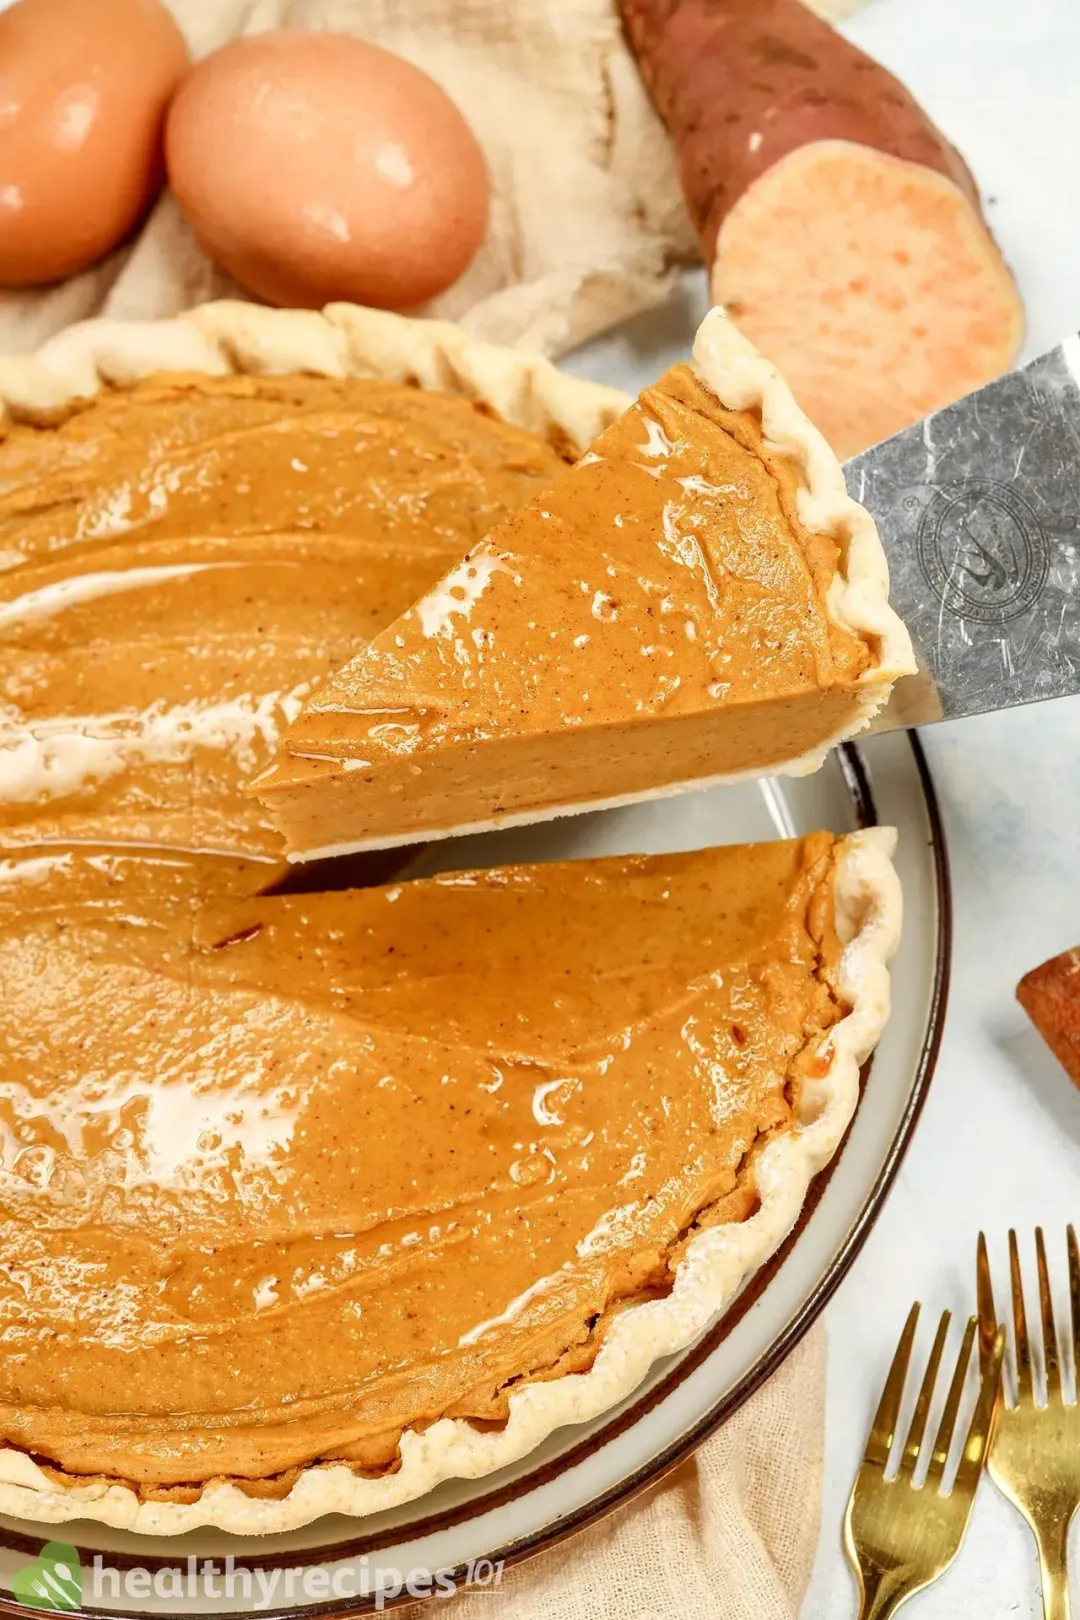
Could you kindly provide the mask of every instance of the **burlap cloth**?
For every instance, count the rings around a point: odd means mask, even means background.
[[[466,111],[486,153],[495,192],[490,228],[479,254],[459,282],[420,312],[455,319],[486,340],[559,353],[628,315],[661,302],[679,265],[695,258],[696,244],[679,193],[672,152],[622,41],[612,0],[169,0],[198,57],[235,34],[282,25],[345,30],[394,48],[433,75]],[[446,1612],[458,1620],[513,1620],[549,1616],[556,1620],[786,1620],[798,1613],[816,1548],[823,1445],[824,1336],[818,1328],[775,1376],[696,1456],[643,1496],[565,1544],[505,1573],[500,1588],[457,1595]],[[169,194],[163,195],[135,240],[86,273],[45,292],[0,294],[0,352],[30,349],[72,321],[102,313],[124,318],[164,316],[210,298],[246,294],[202,254]],[[851,9],[850,0],[816,0],[820,9]]]
[[[498,1586],[462,1592],[438,1608],[447,1620],[796,1620],[808,1584],[818,1537],[824,1430],[825,1334],[819,1323],[777,1372],[691,1459],[631,1503],[553,1549],[505,1571]],[[402,1620],[432,1620],[431,1598],[401,1610]]]

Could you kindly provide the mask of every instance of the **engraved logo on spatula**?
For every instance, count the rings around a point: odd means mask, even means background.
[[[1050,566],[1050,548],[1046,532],[1030,504],[1013,488],[1001,482],[983,481],[948,485],[936,488],[921,515],[917,536],[918,561],[924,577],[946,610],[957,618],[1001,624],[1030,610],[1045,588]]]

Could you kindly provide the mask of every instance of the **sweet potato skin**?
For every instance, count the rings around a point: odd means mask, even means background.
[[[968,167],[898,79],[836,32],[799,0],[619,0],[624,30],[649,92],[677,147],[682,184],[707,264],[712,262],[720,226],[733,205],[761,174],[794,149],[822,139],[856,142],[940,172],[959,186],[978,213],[978,192]]]
[[[1080,945],[1045,962],[1025,975],[1017,986],[1017,998],[1076,1086],[1080,1089]]]

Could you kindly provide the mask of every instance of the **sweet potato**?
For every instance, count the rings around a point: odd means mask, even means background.
[[[681,180],[712,276],[713,295],[782,371],[804,408],[843,456],[850,455],[998,375],[1014,361],[1022,336],[1022,310],[1012,278],[982,218],[977,190],[966,164],[899,81],[797,0],[620,0],[623,24],[647,86],[677,145]]]
[[[1038,966],[1023,977],[1017,987],[1017,998],[1076,1086],[1080,1088],[1080,945]]]

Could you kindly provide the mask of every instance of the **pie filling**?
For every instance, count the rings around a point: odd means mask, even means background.
[[[373,379],[161,376],[81,403],[53,422],[0,428],[0,846],[77,841],[206,850],[277,861],[281,840],[243,782],[269,760],[279,732],[323,679],[429,587],[455,558],[565,466],[560,454],[537,436],[495,419],[467,400]]]
[[[400,1434],[446,1416],[499,1425],[515,1385],[588,1368],[619,1310],[668,1291],[689,1236],[709,1223],[743,1220],[755,1210],[755,1158],[769,1136],[793,1129],[802,1093],[827,1072],[830,1028],[848,1010],[838,990],[834,879],[841,842],[826,833],[769,845],[465,872],[370,890],[213,901],[215,863],[71,850],[11,856],[0,869],[0,1142],[1,1146],[0,1437],[60,1474],[124,1480],[145,1496],[190,1501],[212,1477],[234,1478],[251,1494],[283,1495],[305,1463],[340,1460],[367,1474],[395,1468]]]
[[[280,826],[301,849],[392,842],[793,761],[859,721],[878,650],[828,613],[838,547],[799,522],[800,471],[765,443],[755,414],[724,411],[689,368],[676,367],[568,471],[574,449],[511,426],[462,398],[356,377],[160,375],[0,432],[0,1449],[41,1488],[95,1483],[78,1504],[111,1521],[119,1481],[155,1515],[175,1515],[223,1478],[251,1497],[284,1498],[307,1466],[345,1463],[355,1476],[416,1493],[401,1435],[460,1418],[477,1437],[506,1425],[515,1388],[588,1370],[624,1310],[669,1295],[696,1233],[769,1209],[763,1144],[807,1131],[865,1046],[831,1033],[854,995],[835,920],[856,862],[830,833],[761,846],[476,871],[385,885],[397,858],[285,874]],[[875,1032],[888,996],[871,982]]]
[[[802,470],[767,442],[755,412],[726,410],[690,368],[680,364],[644,393],[573,468],[507,518],[448,575],[311,698],[286,732],[273,766],[254,784],[293,851],[304,855],[552,813],[799,760],[856,728],[869,703],[864,677],[876,666],[876,646],[835,621],[827,605],[840,557],[835,537],[808,532],[798,513]]]

